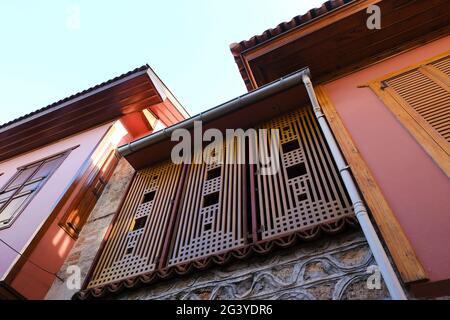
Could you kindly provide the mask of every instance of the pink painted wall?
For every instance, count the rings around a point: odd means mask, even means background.
[[[324,85],[326,91],[335,105],[338,112],[375,177],[391,207],[412,244],[431,281],[450,279],[450,181],[445,174],[374,93],[368,88],[356,88],[371,80],[443,53],[450,49],[450,36],[441,39],[387,60]]]
[[[53,219],[52,223],[31,253],[27,261],[20,270],[11,283],[12,287],[28,299],[44,299],[54,280],[55,276],[43,270],[35,265],[45,266],[48,271],[55,273],[60,269],[73,246],[74,240],[59,226],[59,222],[62,218],[65,212],[61,211],[57,217]],[[102,139],[102,141],[87,160],[91,161],[97,165],[101,158],[100,155],[104,154],[109,145],[117,146],[128,133],[121,121],[117,121],[112,128],[108,139]]]
[[[0,178],[0,186],[2,186],[15,174],[16,168],[44,158],[50,155],[55,154],[77,145],[81,145],[70,153],[70,154],[28,205],[25,209],[9,228],[0,230],[0,238],[5,241],[11,246],[19,252],[23,252],[36,233],[45,221],[58,201],[72,182],[80,168],[111,125],[110,123],[102,126],[89,130],[28,153],[0,163],[0,172],[4,173]],[[4,279],[11,268],[17,260],[18,256],[15,252],[0,242],[0,280]],[[72,240],[64,234],[54,243],[54,249],[58,250],[58,255],[65,256],[69,251],[72,244]],[[53,261],[43,254],[36,262],[43,267],[52,271]]]

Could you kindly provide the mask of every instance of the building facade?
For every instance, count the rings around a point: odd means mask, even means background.
[[[449,150],[450,128],[450,5],[449,1],[359,0],[351,1],[333,0],[260,35],[229,46],[249,93],[190,118],[147,65],[93,90],[90,97],[76,96],[2,127],[0,137],[13,146],[13,136],[29,141],[28,147],[2,148],[0,204],[6,223],[0,230],[2,255],[2,296],[57,299],[362,299],[444,298],[450,296],[450,211]],[[39,126],[70,113],[79,113],[90,105],[105,109],[101,119],[85,116],[85,126],[64,136],[40,135],[31,140],[32,126]],[[187,143],[182,163],[173,162],[173,150],[179,146],[174,135]],[[104,93],[116,80],[122,87]],[[15,133],[15,125],[28,129]],[[368,23],[379,18],[382,25]],[[144,76],[145,85],[135,80]],[[85,197],[89,189],[95,196]],[[69,116],[65,128],[71,128]]]
[[[0,222],[0,298],[44,299],[58,272],[78,238],[92,210],[118,164],[120,157],[116,150],[119,145],[143,135],[176,123],[189,116],[147,65],[41,109],[23,117],[2,125],[0,129]]]

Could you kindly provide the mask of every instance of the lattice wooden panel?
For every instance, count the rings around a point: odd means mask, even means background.
[[[309,106],[272,120],[260,126],[260,128],[273,129],[279,129],[280,135],[280,144],[279,148],[281,168],[276,175],[265,175],[257,174],[257,195],[258,199],[261,236],[262,240],[288,233],[310,229],[321,224],[330,223],[344,217],[353,215],[351,204],[346,194],[338,172],[335,166],[325,141]],[[261,173],[261,165],[257,164],[257,173]],[[266,138],[268,146],[271,138],[269,134]]]
[[[176,165],[168,162],[138,172],[132,183],[129,192],[116,221],[89,283],[88,287],[94,287],[155,270],[157,265],[164,241],[169,220],[169,214],[175,194],[181,170],[181,165]]]
[[[421,119],[425,120],[424,126],[429,126],[430,130],[434,130],[448,143],[450,143],[450,76],[450,58],[445,58],[430,64],[438,73],[433,69],[429,69],[429,66],[420,67],[389,79],[383,82],[393,91],[407,112],[421,123]],[[440,78],[442,81],[436,80]]]
[[[223,252],[243,246],[247,243],[246,209],[245,203],[246,199],[245,190],[245,166],[237,164],[238,153],[236,148],[240,147],[241,140],[235,139],[231,145],[235,152],[230,153],[224,148],[224,159],[235,159],[234,164],[194,164],[190,166],[186,180],[184,193],[181,202],[179,216],[169,258],[169,266],[187,262],[194,259]]]

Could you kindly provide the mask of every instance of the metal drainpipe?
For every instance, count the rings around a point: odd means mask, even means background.
[[[353,205],[355,213],[361,227],[376,261],[392,299],[397,300],[408,300],[387,256],[375,230],[370,220],[364,203],[360,196],[350,171],[349,167],[346,163],[325,118],[317,99],[315,93],[311,80],[307,74],[303,74],[303,80],[311,102],[316,117],[330,149]]]

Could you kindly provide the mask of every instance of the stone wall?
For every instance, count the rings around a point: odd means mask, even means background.
[[[194,273],[154,284],[148,287],[127,291],[110,298],[119,299],[390,299],[383,283],[381,289],[367,290],[367,267],[375,264],[367,243],[359,230],[349,230],[339,235],[330,236],[308,243],[301,243],[291,248],[276,250],[266,256],[255,256],[245,260],[232,262],[228,265]],[[133,175],[133,170],[126,161],[122,159],[94,209],[80,236],[59,273],[60,278],[66,282],[68,275],[66,271],[68,266],[75,265],[80,266],[82,282],[83,282],[95,257],[107,229],[120,204],[123,195]],[[56,279],[46,298],[51,299],[70,299],[77,290],[69,290],[61,280]]]
[[[340,235],[330,236],[308,243],[302,243],[290,248],[277,250],[265,256],[255,256],[249,259],[234,262],[222,267],[217,267],[204,271],[198,271],[193,274],[165,281],[132,291],[123,292],[116,298],[121,299],[294,299],[310,300],[319,299],[391,299],[382,281],[380,289],[367,289],[368,267],[375,264],[372,254],[362,233],[358,230],[349,230]]]

